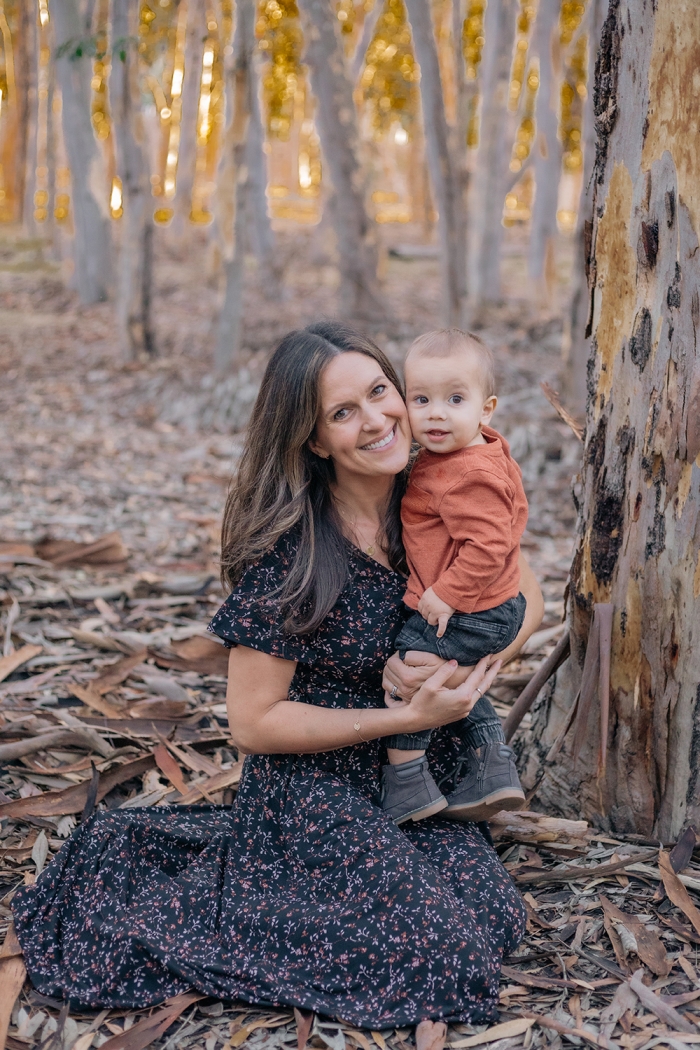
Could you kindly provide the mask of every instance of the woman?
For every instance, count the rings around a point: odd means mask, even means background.
[[[442,1020],[484,1021],[494,1017],[502,953],[516,947],[524,927],[524,906],[497,857],[475,825],[429,820],[402,831],[377,806],[381,736],[444,726],[465,716],[497,672],[479,666],[457,688],[446,687],[454,666],[406,668],[394,658],[386,676],[405,700],[388,709],[382,702],[382,671],[401,623],[404,582],[398,511],[410,446],[407,416],[393,367],[373,344],[347,328],[325,323],[286,336],[271,359],[258,397],[239,474],[224,515],[223,568],[233,590],[211,626],[230,646],[228,707],[232,736],[248,757],[235,806],[131,810],[97,814],[80,829],[36,883],[15,895],[16,928],[33,982],[42,992],[90,1005],[145,1006],[193,986],[210,994],[264,1004],[291,1004],[372,1028]],[[431,747],[431,764],[448,774],[459,758],[448,732],[437,732]],[[521,587],[531,602],[522,637],[539,622],[536,586],[526,571]]]

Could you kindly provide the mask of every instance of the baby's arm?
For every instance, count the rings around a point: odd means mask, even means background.
[[[429,587],[424,592],[418,604],[418,612],[432,626],[438,626],[437,637],[439,638],[444,635],[448,621],[456,610],[437,596],[433,588]]]

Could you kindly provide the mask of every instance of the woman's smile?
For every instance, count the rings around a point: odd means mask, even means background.
[[[368,444],[360,446],[361,450],[366,451],[381,451],[389,447],[395,440],[397,436],[397,426],[395,422],[388,433],[380,439]]]

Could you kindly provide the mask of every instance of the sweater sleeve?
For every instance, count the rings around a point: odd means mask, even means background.
[[[476,469],[467,472],[445,492],[439,506],[439,513],[452,539],[461,545],[456,558],[433,585],[433,589],[440,599],[464,613],[472,612],[484,591],[497,581],[504,569],[505,561],[513,546],[512,529],[512,491],[508,482],[489,471]]]

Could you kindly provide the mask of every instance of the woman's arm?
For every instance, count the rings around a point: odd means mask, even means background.
[[[390,658],[384,670],[383,686],[388,692],[395,686],[399,696],[409,701],[413,695],[443,661],[439,656],[428,653],[409,652],[404,663],[396,653]],[[528,638],[534,633],[541,624],[544,613],[544,603],[541,590],[533,571],[521,552],[519,560],[521,574],[519,587],[526,600],[526,610],[523,624],[515,640],[502,652],[497,654],[503,666],[514,657]],[[460,668],[449,681],[452,686],[465,679],[469,673],[468,669]]]
[[[327,751],[394,734],[419,732],[455,721],[467,715],[477,698],[477,690],[486,691],[496,674],[500,663],[488,668],[484,659],[457,689],[447,689],[444,684],[456,667],[455,662],[446,663],[435,671],[415,694],[411,703],[392,708],[332,709],[286,699],[296,664],[243,646],[237,646],[230,652],[227,697],[227,709],[232,737],[239,750],[248,753],[310,753]]]

